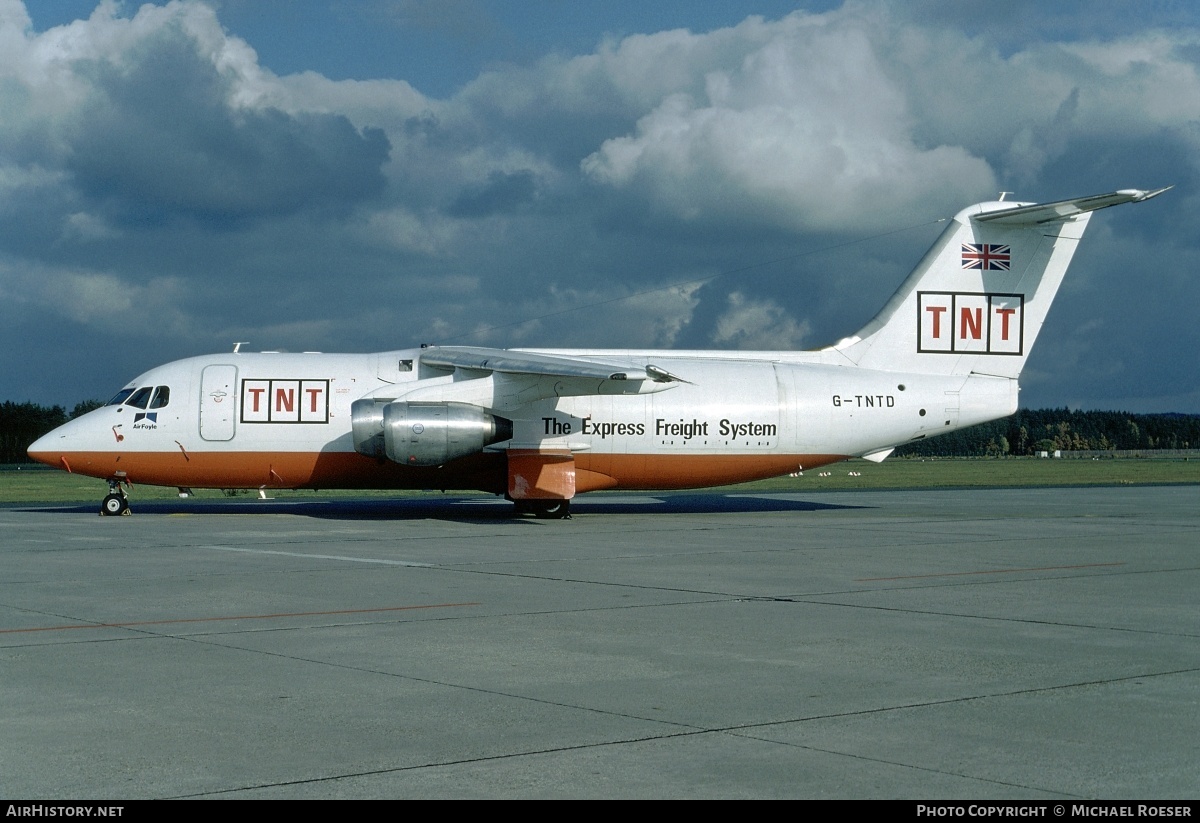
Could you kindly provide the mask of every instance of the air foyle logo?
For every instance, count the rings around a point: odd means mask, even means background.
[[[241,423],[327,423],[329,419],[329,380],[263,379],[243,379],[241,385]]]
[[[1021,355],[1023,351],[1023,320],[1024,296],[1014,294],[942,292],[918,292],[918,353],[967,353],[1001,355]]]

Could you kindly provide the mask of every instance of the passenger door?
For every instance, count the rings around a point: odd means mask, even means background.
[[[201,438],[210,441],[230,441],[235,435],[237,367],[232,365],[211,365],[204,368],[201,382],[199,424]]]

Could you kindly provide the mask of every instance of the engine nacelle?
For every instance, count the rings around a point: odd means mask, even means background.
[[[354,447],[361,454],[378,457],[385,455],[392,461],[411,466],[439,466],[457,458],[480,452],[489,444],[512,439],[512,421],[490,414],[478,406],[453,402],[410,402],[398,401],[382,404],[372,400],[359,400],[352,405],[352,424]]]
[[[376,458],[386,456],[383,430],[384,420],[384,408],[390,401],[379,401],[368,398],[354,401],[351,406],[352,439],[355,451],[363,455]]]

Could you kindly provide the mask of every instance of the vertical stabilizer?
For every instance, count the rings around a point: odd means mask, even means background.
[[[936,374],[980,374],[1014,378],[1020,374],[1093,211],[1110,206],[1149,199],[1167,189],[1152,191],[1130,190],[1045,204],[1029,204],[998,201],[978,204],[958,212],[942,235],[879,314],[857,334],[832,347],[860,367],[873,369]]]

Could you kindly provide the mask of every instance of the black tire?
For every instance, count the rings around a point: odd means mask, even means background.
[[[117,494],[110,494],[105,497],[102,503],[101,512],[102,516],[117,516],[123,514],[128,508],[128,502],[124,496]]]
[[[546,501],[538,504],[534,510],[535,516],[542,519],[569,519],[570,515],[569,500],[556,500],[554,501]]]

